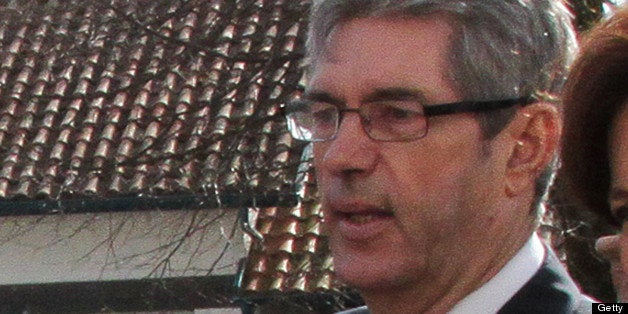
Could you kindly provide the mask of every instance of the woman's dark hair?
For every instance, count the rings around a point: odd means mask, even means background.
[[[577,201],[582,207],[594,212],[617,226],[621,223],[613,218],[608,203],[608,196],[610,183],[609,152],[609,137],[614,119],[628,99],[628,7],[624,7],[611,18],[596,27],[585,35],[579,56],[573,67],[566,84],[563,96],[564,122],[564,135],[561,150],[561,167],[557,176],[564,194],[572,201]]]

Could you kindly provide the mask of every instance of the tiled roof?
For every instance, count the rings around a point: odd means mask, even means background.
[[[138,209],[157,207],[188,207],[194,204],[203,207],[258,207],[258,219],[251,223],[250,233],[255,235],[249,257],[243,267],[241,289],[246,292],[324,291],[333,287],[333,273],[327,245],[320,232],[321,216],[311,171],[302,155],[304,145],[293,140],[286,130],[279,107],[300,92],[303,85],[300,63],[305,28],[303,20],[309,1],[135,0],[69,0],[65,1],[0,1],[0,99],[0,215],[103,210]],[[301,197],[297,205],[288,196],[296,193]]]
[[[305,177],[299,180],[303,189],[301,203],[295,207],[287,208],[270,207],[262,209],[258,214],[256,228],[260,235],[252,249],[245,269],[242,287],[245,291],[295,292],[304,291],[325,291],[338,286],[334,281],[332,261],[326,238],[321,236],[322,216],[320,205],[313,196],[317,195],[310,173],[305,173]]]
[[[306,5],[304,1],[94,1],[40,1],[3,7],[4,16],[0,22],[0,151],[0,200],[55,200],[73,198],[113,198],[121,196],[188,194],[212,195],[216,191],[245,191],[250,194],[285,190],[292,185],[302,146],[292,140],[285,129],[278,107],[298,91],[301,74],[299,67],[301,39],[304,29],[301,22]]]

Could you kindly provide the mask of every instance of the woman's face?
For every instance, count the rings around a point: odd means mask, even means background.
[[[628,99],[623,103],[623,108],[615,118],[610,136],[610,156],[611,186],[609,196],[609,203],[613,213],[623,221],[623,229],[621,234],[600,239],[597,244],[598,250],[604,254],[611,261],[613,280],[620,300],[625,302],[628,301],[628,221],[624,218],[628,213]]]

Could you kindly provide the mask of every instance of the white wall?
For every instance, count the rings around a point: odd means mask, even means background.
[[[237,222],[237,210],[200,210],[196,211],[156,211],[38,216],[0,217],[0,285],[106,280],[205,275],[209,273],[220,275],[236,273],[238,260],[247,256],[242,233]]]

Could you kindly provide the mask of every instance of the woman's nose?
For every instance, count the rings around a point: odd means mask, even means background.
[[[614,262],[618,262],[620,258],[620,235],[612,235],[610,236],[605,236],[598,239],[595,246],[596,250],[606,258],[612,263]]]

